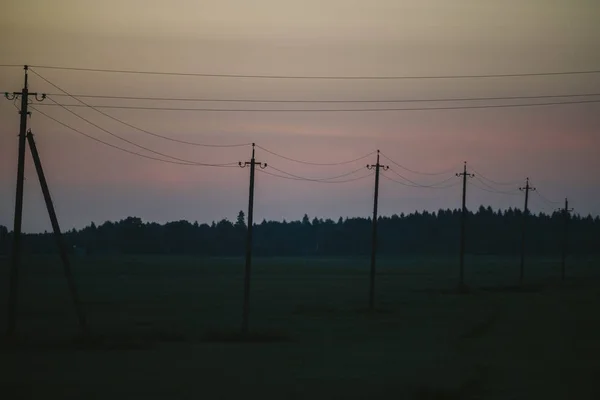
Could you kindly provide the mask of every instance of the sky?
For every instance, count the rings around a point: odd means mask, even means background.
[[[218,74],[306,76],[442,76],[600,70],[600,4],[591,0],[452,0],[317,0],[294,1],[272,0],[184,0],[24,1],[3,0],[0,15],[0,64]],[[553,212],[567,196],[578,214],[600,215],[600,103],[536,107],[374,112],[228,112],[101,109],[132,126],[180,140],[213,144],[253,143],[287,157],[315,163],[334,163],[359,158],[378,149],[396,163],[382,159],[391,168],[381,177],[379,207],[381,215],[461,207],[461,188],[458,176],[464,160],[476,175],[467,185],[467,206],[474,210],[482,204],[496,208],[523,207],[524,195],[517,190],[528,176],[540,195],[531,195],[530,208],[535,212]],[[34,133],[62,229],[66,230],[136,215],[146,221],[163,222],[182,219],[207,223],[224,218],[234,221],[238,211],[247,209],[249,169],[207,167],[169,164],[129,154],[91,140],[33,111],[28,125]],[[87,72],[33,67],[34,71],[69,93],[116,96],[231,99],[382,100],[526,96],[600,93],[600,74],[539,76],[477,79],[329,80],[228,78]],[[256,172],[255,219],[299,219],[305,214],[327,218],[370,216],[373,205],[374,176],[343,183],[326,183],[284,179]],[[150,136],[84,107],[70,109],[103,129],[157,152],[202,163],[233,163],[250,159],[251,147],[209,148],[181,144]],[[12,101],[1,99],[0,108],[0,224],[13,228],[19,118]],[[179,102],[105,99],[84,99],[92,105],[258,109],[415,108],[464,105],[468,103],[364,103],[326,104]],[[264,172],[317,178],[337,176],[362,168],[347,178],[368,175],[366,165],[376,163],[375,154],[352,163],[335,166],[315,166],[292,162],[256,148],[256,159],[269,165]],[[23,230],[30,233],[51,230],[33,163],[27,153]],[[49,98],[36,109],[91,136],[122,148],[161,158],[108,134],[61,108],[48,106]],[[23,84],[23,68],[0,67],[0,91],[20,91]],[[53,94],[61,92],[30,72],[30,91]],[[403,181],[396,173],[425,186],[449,179],[452,187],[437,189],[404,186],[391,180]],[[467,104],[499,104],[571,100],[544,99],[540,100],[482,101]],[[401,169],[397,164],[419,172],[451,171],[437,176],[417,174]],[[65,104],[77,103],[67,97],[50,97]],[[501,193],[487,192],[482,180]]]

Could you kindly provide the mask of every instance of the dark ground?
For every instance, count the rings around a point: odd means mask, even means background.
[[[155,399],[284,399],[379,398],[440,399],[600,399],[600,276],[598,260],[569,260],[567,281],[561,284],[558,260],[529,260],[526,271],[527,286],[521,291],[514,287],[518,273],[518,258],[467,257],[466,280],[472,290],[466,294],[455,293],[458,271],[455,259],[416,258],[380,260],[376,286],[377,312],[366,312],[369,260],[332,259],[256,259],[252,285],[251,329],[256,343],[240,343],[234,335],[240,326],[243,260],[145,256],[114,258],[73,258],[75,274],[92,331],[91,339],[78,341],[76,319],[59,262],[54,257],[25,259],[20,281],[18,335],[16,343],[3,342],[0,348],[0,399],[40,398]],[[0,330],[6,330],[7,262],[4,258],[0,272]]]

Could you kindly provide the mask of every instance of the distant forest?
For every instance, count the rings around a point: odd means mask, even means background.
[[[245,214],[241,210],[236,221],[222,220],[209,225],[179,221],[164,224],[144,223],[140,218],[130,217],[117,222],[106,222],[97,227],[94,223],[80,230],[73,230],[63,233],[70,250],[79,254],[182,254],[212,256],[240,256],[244,254],[246,227]],[[253,251],[256,256],[365,256],[371,253],[371,218],[311,219],[305,215],[301,221],[263,221],[255,224]],[[441,210],[435,213],[419,212],[378,218],[378,254],[383,256],[428,254],[433,255],[452,255],[458,253],[461,210]],[[472,254],[511,255],[519,254],[523,216],[520,210],[495,211],[481,206],[477,212],[468,212],[466,228],[466,252]],[[561,250],[564,228],[564,216],[558,212],[551,215],[541,214],[527,216],[527,253],[539,255],[557,255]],[[572,215],[569,220],[569,252],[573,254],[600,254],[600,217]],[[23,251],[27,254],[57,253],[56,244],[51,232],[39,234],[25,234],[23,238]],[[9,254],[12,233],[0,225],[0,252]]]

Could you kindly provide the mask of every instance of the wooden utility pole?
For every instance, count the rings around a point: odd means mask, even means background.
[[[5,93],[5,97],[9,100],[16,100],[20,98],[21,104],[19,112],[20,116],[20,124],[18,144],[18,159],[17,172],[16,195],[13,232],[13,238],[9,279],[8,319],[7,330],[7,336],[12,337],[16,329],[17,307],[17,295],[20,260],[23,200],[25,154],[28,110],[29,100],[30,96],[34,96],[36,100],[41,101],[45,99],[46,95],[42,93],[40,98],[37,93],[30,93],[28,89],[28,66],[24,65],[24,85],[21,92]]]
[[[370,275],[369,298],[369,310],[374,311],[374,296],[375,286],[376,264],[377,242],[377,230],[378,208],[379,182],[379,175],[381,168],[385,171],[389,169],[389,166],[383,165],[380,164],[380,153],[377,149],[377,162],[373,165],[367,165],[367,168],[371,170],[374,169],[375,171],[374,205],[373,206],[372,235],[372,247],[371,256]]]
[[[561,263],[561,280],[565,280],[566,259],[568,250],[568,230],[570,213],[574,210],[573,209],[569,209],[568,204],[568,198],[565,198],[565,204],[564,208],[558,210],[562,212],[564,221],[563,236],[562,250]]]
[[[522,285],[524,278],[524,266],[525,252],[526,230],[526,223],[529,211],[528,210],[528,205],[529,191],[535,191],[536,188],[529,186],[529,178],[526,178],[526,186],[518,189],[525,192],[525,200],[523,213],[522,228],[521,252],[520,259],[520,263],[519,284]]]
[[[255,162],[255,143],[252,143],[252,156],[250,162],[239,162],[239,166],[243,168],[250,165],[250,174],[247,227],[245,264],[244,277],[244,290],[243,305],[242,328],[242,334],[245,335],[249,333],[249,318],[250,296],[250,283],[251,273],[252,251],[253,210],[254,194],[254,190],[255,168],[257,164],[262,169],[268,167],[266,163]]]
[[[70,264],[66,248],[49,190],[41,162],[35,141],[30,129],[27,134],[27,139],[41,187],[55,237],[59,251],[68,285],[76,311],[81,329],[84,335],[88,333],[88,329],[86,320],[72,273]]]
[[[460,248],[459,265],[460,263],[459,272],[459,290],[463,290],[465,288],[464,283],[464,264],[465,242],[465,232],[467,211],[466,206],[466,189],[467,177],[474,177],[474,174],[467,173],[467,164],[465,160],[463,172],[455,174],[458,176],[462,176],[463,181],[462,196],[462,206],[460,234]]]

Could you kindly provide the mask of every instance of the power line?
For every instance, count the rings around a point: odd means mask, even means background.
[[[398,184],[409,187],[425,188],[434,189],[443,189],[457,186],[460,182],[458,182],[458,181],[448,185],[439,185],[435,186],[433,185],[427,186],[429,185],[410,184],[397,180],[388,176],[384,173],[382,173],[382,176],[387,179]],[[448,182],[451,178],[443,182]],[[394,172],[393,170],[390,171]]]
[[[249,99],[194,98],[160,97],[128,96],[75,94],[69,95],[62,93],[50,93],[47,95],[57,97],[61,96],[82,98],[105,99],[130,100],[159,101],[198,102],[236,102],[259,103],[401,103],[424,102],[448,102],[497,100],[515,100],[536,99],[564,97],[591,97],[600,96],[600,93],[567,94],[545,95],[515,96],[493,97],[476,97],[454,98],[407,99],[353,99],[339,100],[329,99],[325,100],[295,99],[257,99],[253,98]]]
[[[510,182],[501,182],[488,178],[472,167],[471,166],[471,170],[473,170],[477,175],[477,176],[482,178],[487,181],[488,181],[493,184],[504,186],[512,186],[517,185],[521,182],[516,181]]]
[[[480,183],[493,192],[503,194],[519,194],[517,189],[515,189],[511,191],[498,190],[498,189],[492,186],[483,180],[481,180],[477,174],[473,177]]]
[[[499,190],[480,178],[480,176],[478,175],[476,175],[474,176],[476,180],[491,190],[495,191],[504,192],[508,192],[510,191]],[[515,189],[511,192],[515,192],[519,189]]]
[[[547,206],[547,204],[543,204],[545,203],[540,199],[542,198],[535,197],[531,197],[532,201],[534,201],[540,209],[547,212],[548,211]]]
[[[409,172],[421,175],[425,175],[434,176],[444,175],[454,171],[454,167],[450,169],[439,172],[434,172],[434,173],[418,171],[411,169],[408,168],[400,164],[389,157],[382,153],[381,154],[382,156],[397,166]],[[407,178],[402,177],[405,179]]]
[[[176,139],[149,131],[119,119],[98,109],[97,108],[86,103],[75,96],[72,95],[60,87],[39,74],[34,70],[30,71],[43,80],[57,89],[63,92],[65,96],[68,96],[83,104],[85,106],[91,108],[95,111],[105,116],[126,126],[147,134],[167,140],[179,143],[196,146],[207,147],[243,147],[248,146],[252,143],[234,144],[227,145],[207,144]],[[60,104],[53,99],[50,99],[56,104]]]
[[[426,188],[442,185],[447,182],[454,179],[454,177],[453,176],[446,179],[440,182],[435,183],[426,185],[424,185],[409,179],[392,169],[390,169],[390,171],[402,179],[403,179],[411,184],[407,186],[423,187]]]
[[[140,70],[107,69],[95,68],[86,68],[55,66],[31,65],[33,68],[76,71],[110,73],[133,74],[156,75],[181,76],[227,78],[277,79],[304,79],[327,80],[389,80],[412,79],[466,79],[520,77],[543,76],[577,75],[594,74],[600,73],[600,70],[560,71],[525,73],[489,74],[453,75],[423,76],[410,76],[406,75],[402,76],[311,76],[289,75],[270,75],[248,74],[224,74],[202,73],[167,72]]]
[[[415,108],[365,108],[343,109],[249,109],[245,108],[241,109],[213,108],[197,108],[163,107],[129,106],[105,105],[99,105],[93,106],[94,108],[113,109],[128,109],[143,110],[166,111],[225,112],[324,112],[381,112],[404,111],[423,111],[446,110],[479,109],[502,108],[512,108],[542,106],[570,105],[600,103],[600,100],[587,100],[560,102],[532,103],[520,104],[509,104],[458,106],[437,107]],[[81,104],[57,104],[61,106],[72,107],[91,107]],[[41,103],[40,106],[56,106],[53,104],[45,104]]]
[[[100,143],[112,148],[137,156],[144,158],[158,161],[166,163],[179,165],[198,166],[223,167],[235,167],[238,165],[222,164],[201,164],[181,162],[166,160],[154,157],[139,153],[117,146],[94,137],[83,132],[47,114],[33,106],[31,108],[42,115],[49,119],[54,121],[59,124],[83,136]]]
[[[549,199],[540,193],[539,190],[536,190],[535,193],[544,201],[549,204],[557,204],[562,203],[559,201],[554,201]]]
[[[484,187],[479,186],[472,182],[471,185],[483,191],[496,194],[513,195],[520,195],[520,193],[510,192],[501,191],[488,189]],[[480,179],[479,182],[482,182]]]
[[[275,177],[291,180],[301,181],[305,181],[321,183],[328,183],[330,184],[351,182],[361,180],[371,176],[373,173],[368,174],[360,177],[343,180],[335,181],[314,180],[301,178],[297,178],[292,176],[288,176],[270,173],[270,172],[263,170],[258,170],[258,172]]]
[[[288,157],[277,153],[267,149],[261,146],[257,145],[256,147],[268,153],[287,160],[294,162],[308,165],[325,166],[331,166],[349,164],[363,159],[373,155],[375,151],[369,153],[361,157],[350,160],[340,162],[330,163],[321,163],[309,162]]]
[[[343,174],[331,177],[325,178],[309,178],[293,174],[288,172],[269,165],[270,168],[276,171],[287,175],[294,178],[301,180],[311,181],[326,182],[348,176],[353,174],[364,169],[362,167],[354,170]]]
[[[173,156],[153,150],[147,147],[138,144],[130,140],[116,134],[100,126],[63,106],[64,109],[84,121],[108,134],[121,140],[134,146],[160,156],[183,162],[189,164],[204,166],[229,165],[234,165],[237,163],[216,164],[212,164],[202,163]],[[49,101],[55,101],[50,98]]]

